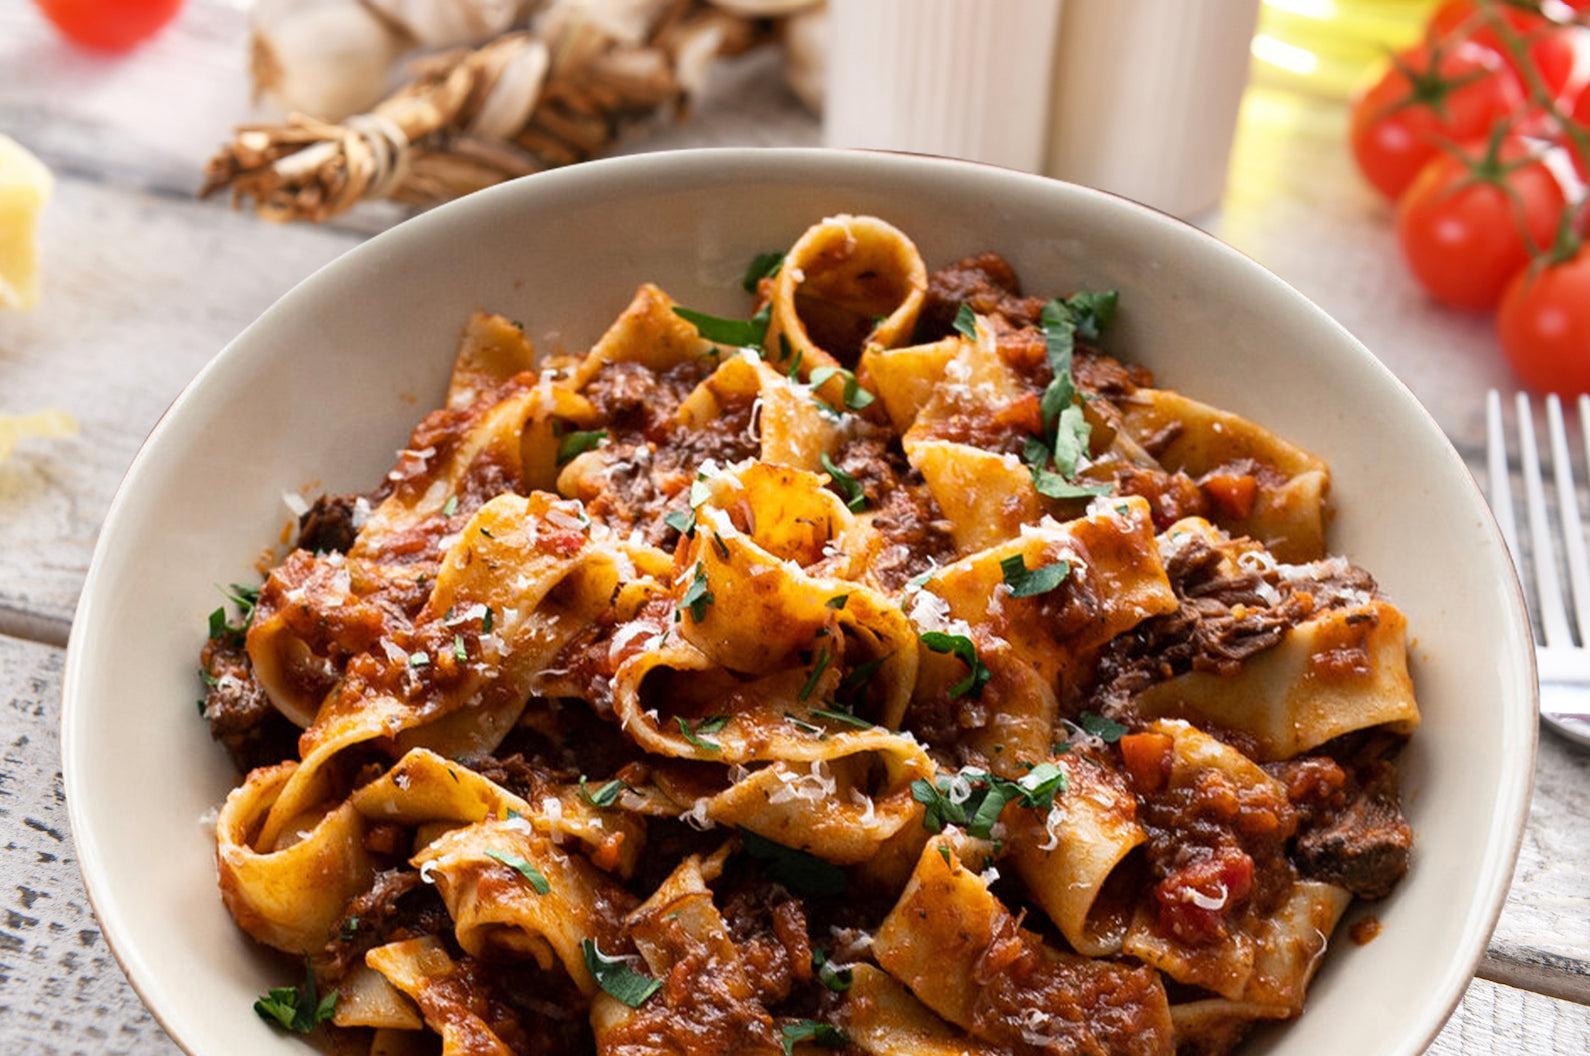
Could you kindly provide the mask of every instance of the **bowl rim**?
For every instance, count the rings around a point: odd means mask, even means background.
[[[692,179],[724,165],[750,169],[749,177],[774,175],[782,170],[880,170],[879,177],[931,169],[960,169],[975,172],[978,179],[1021,185],[1043,185],[1056,192],[1110,203],[1108,207],[1136,212],[1246,269],[1257,280],[1279,289],[1359,357],[1358,366],[1399,392],[1403,402],[1446,442],[1441,453],[1475,511],[1483,511],[1482,530],[1502,555],[1508,553],[1488,503],[1455,447],[1410,389],[1346,328],[1288,282],[1246,254],[1186,220],[1119,195],[979,162],[890,151],[812,147],[713,147],[610,157],[521,177],[470,194],[407,219],[355,245],[299,280],[232,338],[190,379],[152,427],[113,493],[79,595],[68,640],[62,684],[61,729],[62,774],[72,838],[86,894],[108,948],[147,1010],[181,1050],[196,1055],[173,1011],[151,1001],[157,974],[122,931],[122,906],[105,868],[86,803],[90,782],[79,759],[85,681],[91,666],[90,628],[105,607],[97,587],[133,492],[141,487],[167,435],[211,378],[229,368],[249,334],[293,310],[324,277],[358,268],[366,259],[401,249],[406,240],[420,240],[472,212],[490,212],[517,199],[584,185],[587,193],[625,187],[643,171],[645,180]],[[1444,1010],[1385,1056],[1419,1056],[1434,1042],[1472,983],[1505,904],[1525,830],[1534,784],[1539,735],[1537,659],[1532,647],[1520,668],[1513,712],[1501,712],[1505,732],[1523,733],[1527,749],[1519,760],[1503,760],[1490,837],[1504,836],[1498,855],[1487,858],[1465,933],[1457,939],[1457,956],[1447,964],[1426,1000]],[[1518,570],[1507,559],[1500,601],[1508,621],[1525,629],[1524,641],[1533,639]]]

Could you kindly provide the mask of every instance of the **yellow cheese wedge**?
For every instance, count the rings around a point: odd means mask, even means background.
[[[0,134],[0,308],[32,308],[40,296],[37,269],[37,219],[51,191],[53,178],[43,163],[9,137]]]

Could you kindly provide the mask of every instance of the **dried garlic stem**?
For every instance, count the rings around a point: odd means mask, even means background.
[[[745,50],[769,38],[769,26],[725,12],[700,0],[553,0],[532,31],[507,34],[478,49],[454,51],[422,60],[411,82],[367,113],[334,124],[296,113],[285,124],[245,126],[208,164],[201,198],[228,189],[235,204],[250,198],[258,215],[268,219],[325,221],[364,200],[391,198],[409,203],[433,204],[524,174],[586,159],[609,148],[623,121],[683,102],[697,89],[712,58]]]

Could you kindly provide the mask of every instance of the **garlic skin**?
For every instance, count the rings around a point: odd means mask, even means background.
[[[715,7],[742,18],[777,18],[790,16],[812,8],[822,6],[824,0],[709,0]]]
[[[788,19],[782,27],[785,82],[791,90],[809,110],[818,115],[822,114],[827,70],[828,9],[824,3],[808,7]]]
[[[251,65],[256,95],[268,95],[290,110],[331,121],[366,111],[384,96],[392,66],[411,44],[407,36],[358,0],[260,0],[249,10]]]
[[[364,0],[368,5],[402,28],[423,48],[441,48],[480,43],[505,33],[519,23],[534,0]]]

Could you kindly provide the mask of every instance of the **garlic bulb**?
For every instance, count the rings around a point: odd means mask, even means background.
[[[364,0],[373,8],[407,31],[421,45],[428,48],[440,48],[480,43],[508,31],[519,21],[528,5],[526,0]]]
[[[251,69],[257,94],[268,94],[290,110],[331,121],[365,111],[383,96],[392,66],[410,43],[406,36],[358,0],[261,0],[250,10],[251,44]]]
[[[817,114],[822,114],[827,63],[828,11],[826,5],[820,3],[791,16],[782,27],[785,57],[784,72],[787,85],[808,109]]]

